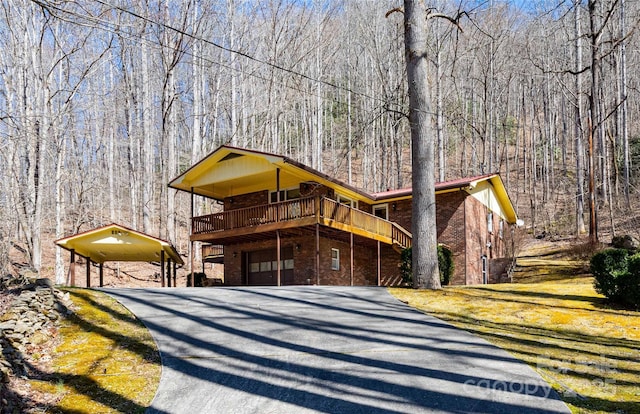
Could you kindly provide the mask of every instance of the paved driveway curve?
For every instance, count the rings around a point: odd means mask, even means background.
[[[384,288],[296,286],[292,287],[139,289],[103,289],[129,308],[150,329],[161,353],[163,368],[159,388],[148,412],[156,413],[437,413],[569,413],[568,408],[533,370],[504,351],[475,336],[415,310],[393,298]]]

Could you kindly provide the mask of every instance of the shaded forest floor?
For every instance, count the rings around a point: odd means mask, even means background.
[[[590,276],[589,267],[590,257],[603,246],[592,247],[586,239],[572,239],[550,240],[528,239],[521,242],[512,279],[514,283],[530,283],[586,277]]]

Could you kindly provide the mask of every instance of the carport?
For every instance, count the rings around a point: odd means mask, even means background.
[[[159,263],[161,268],[161,287],[170,286],[176,286],[176,266],[184,264],[177,251],[169,242],[137,231],[114,223],[54,241],[56,245],[70,251],[70,285],[75,287],[76,265],[76,255],[86,259],[86,286],[91,288],[91,263],[99,265],[99,286],[103,287],[103,266],[105,262],[138,262]]]

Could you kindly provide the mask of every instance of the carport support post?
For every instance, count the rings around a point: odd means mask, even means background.
[[[176,276],[177,265],[176,261],[173,261],[173,273],[174,283],[174,287],[177,287],[177,274]]]
[[[165,255],[164,250],[161,250],[160,254],[160,258],[161,272],[160,271],[161,277],[161,287],[165,287]]]
[[[102,287],[103,287],[104,283],[104,268],[103,263],[100,263],[99,266],[99,286]]]
[[[86,257],[86,287],[89,288],[90,286],[91,268],[91,259],[88,257]]]
[[[166,268],[167,276],[167,285],[168,287],[172,287],[171,272],[171,261],[170,257],[167,261],[167,270]]]
[[[75,250],[71,248],[70,253],[70,267],[69,271],[70,275],[70,284],[71,286],[75,286],[75,272],[76,268],[75,257]]]

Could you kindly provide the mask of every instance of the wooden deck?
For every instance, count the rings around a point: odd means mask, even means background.
[[[314,225],[317,224],[382,242],[398,248],[406,248],[411,246],[411,235],[408,231],[397,224],[337,202],[331,199],[323,197],[307,197],[293,200],[227,211],[193,218],[191,240],[214,242],[223,238],[248,236],[254,234]]]

